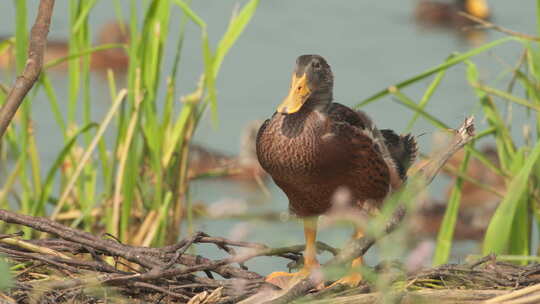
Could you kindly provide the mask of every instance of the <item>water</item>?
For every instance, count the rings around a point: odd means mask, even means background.
[[[314,53],[323,55],[332,66],[335,77],[335,100],[341,103],[353,105],[383,88],[421,72],[442,62],[450,53],[467,51],[471,47],[451,31],[422,31],[412,21],[413,1],[334,1],[312,0],[292,1],[262,1],[254,19],[224,61],[217,83],[219,103],[219,128],[214,128],[207,119],[197,131],[195,140],[209,147],[231,153],[238,153],[239,134],[248,121],[269,117],[286,94],[295,59],[299,54]],[[247,240],[265,242],[273,246],[280,246],[303,243],[302,227],[293,220],[278,224],[273,222],[228,220],[196,221],[196,229],[223,236],[242,235]],[[473,114],[479,115],[479,107],[471,89],[467,84],[464,65],[450,69],[426,110],[453,127],[459,125],[464,117]],[[248,204],[248,212],[255,212],[265,209],[287,212],[287,199],[273,184],[269,184],[270,196],[226,182],[195,182],[192,189],[192,199],[210,205],[221,202],[226,199],[265,202],[265,204]],[[518,1],[490,0],[496,23],[514,30],[533,34],[536,28],[535,1]],[[479,64],[482,80],[487,84],[504,88],[509,76],[499,79],[501,71],[508,70],[500,61],[514,65],[521,51],[519,44],[513,43],[499,47],[473,60]],[[38,95],[34,107],[38,145],[45,161],[50,163],[58,153],[62,141],[46,100]],[[188,27],[178,82],[183,95],[193,90],[202,71],[199,29],[190,23]],[[224,31],[233,9],[246,1],[194,1],[192,8],[208,23],[211,40],[214,46]],[[412,116],[411,112],[386,97],[383,101],[369,105],[365,109],[381,127],[403,130]],[[97,76],[92,81],[93,119],[100,121],[110,104],[106,82]],[[54,39],[66,38],[69,32],[68,1],[57,1],[50,36]],[[110,1],[100,1],[91,15],[90,21],[95,33],[101,24],[116,18]],[[11,1],[0,1],[0,35],[12,35],[14,31],[14,11]],[[434,127],[420,119],[412,132],[416,134],[428,133],[418,140],[422,152],[429,152]],[[175,7],[172,12],[171,39],[164,66],[170,68],[176,39],[173,33],[178,29],[181,10]],[[346,240],[348,234],[342,227],[323,231],[318,238],[335,246]],[[265,259],[263,263],[250,263],[254,270],[264,272],[284,267],[285,263],[276,259]],[[65,74],[54,74],[53,79],[61,103],[67,99],[67,78]],[[420,84],[404,91],[418,100],[431,81],[426,79]],[[434,197],[440,197],[445,183],[438,182],[432,190]],[[28,1],[31,12],[28,21],[33,22],[38,1]],[[462,251],[470,250],[473,244],[458,248],[454,257],[459,259]],[[521,122],[513,131],[517,140],[521,142]],[[13,77],[0,72],[2,82],[10,83]],[[501,34],[489,32],[486,40],[501,38]],[[480,115],[477,120],[478,129],[483,130],[485,123]],[[515,121],[524,121],[523,113],[514,113]],[[124,15],[128,12],[128,1],[121,1]],[[372,249],[368,258],[368,263],[377,261]],[[214,255],[219,254],[204,247],[202,252]]]

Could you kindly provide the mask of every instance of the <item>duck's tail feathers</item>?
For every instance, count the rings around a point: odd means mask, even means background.
[[[388,150],[397,168],[399,175],[402,180],[406,180],[405,179],[407,175],[407,171],[412,164],[415,160],[417,156],[417,144],[414,136],[410,134],[402,135],[397,135],[394,131],[387,129],[379,130],[383,136]]]

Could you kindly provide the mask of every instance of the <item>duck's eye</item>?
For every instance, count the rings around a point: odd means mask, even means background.
[[[312,67],[315,69],[317,69],[321,68],[321,65],[319,61],[315,61],[312,63]]]

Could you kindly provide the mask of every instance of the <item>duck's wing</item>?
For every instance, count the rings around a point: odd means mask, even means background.
[[[350,128],[353,133],[360,133],[356,136],[364,136],[368,138],[376,150],[387,162],[390,167],[395,167],[394,161],[386,145],[386,140],[382,133],[377,128],[370,118],[365,112],[352,110],[348,107],[338,103],[332,103],[328,112],[330,120],[334,125],[346,125],[341,127],[341,132]]]
[[[410,134],[404,135],[397,135],[394,131],[386,129],[382,130],[378,129],[366,113],[359,111],[355,111],[345,106],[338,103],[332,103],[328,111],[329,116],[332,122],[336,125],[340,125],[339,129],[341,134],[346,134],[348,133],[355,134],[355,141],[362,140],[367,144],[373,145],[374,149],[383,159],[389,169],[393,188],[399,187],[406,178],[407,170],[414,161],[417,155],[417,145],[414,137]]]
[[[336,103],[332,103],[327,111],[331,126],[331,133],[334,140],[327,146],[335,146],[334,158],[339,159],[347,158],[347,161],[337,161],[348,166],[353,178],[359,180],[358,187],[367,187],[362,191],[374,194],[372,198],[382,199],[388,193],[388,189],[397,189],[402,183],[397,166],[386,145],[385,139],[366,113],[359,111],[355,111],[343,105]],[[326,149],[332,149],[332,147]]]
[[[370,131],[374,129],[374,125],[372,121],[367,114],[361,111],[355,111],[344,105],[335,102],[331,103],[328,109],[328,115],[331,120],[335,122],[342,122],[361,129],[362,130],[368,130]]]

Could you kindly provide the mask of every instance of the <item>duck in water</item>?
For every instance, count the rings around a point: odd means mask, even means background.
[[[123,72],[127,71],[129,61],[129,57],[124,48],[116,47],[93,52],[90,55],[90,69],[94,71],[104,72],[109,68],[117,72]],[[98,36],[98,45],[113,44],[129,44],[130,40],[129,33],[129,26],[116,22],[108,22],[101,29]],[[69,44],[67,41],[53,40],[48,40],[44,59],[44,64],[69,56]],[[0,53],[0,69],[9,69],[14,67],[15,61],[15,57],[14,48],[9,48]],[[67,61],[52,67],[56,71],[66,71],[68,66]],[[0,41],[11,39],[6,37],[0,37]]]
[[[445,3],[440,1],[424,0],[419,0],[415,9],[415,19],[420,25],[428,27],[444,27],[460,29],[465,26],[470,26],[475,24],[475,22],[459,14],[459,12],[465,12],[479,19],[488,20],[491,14],[488,6],[486,0],[455,0],[451,3]]]

